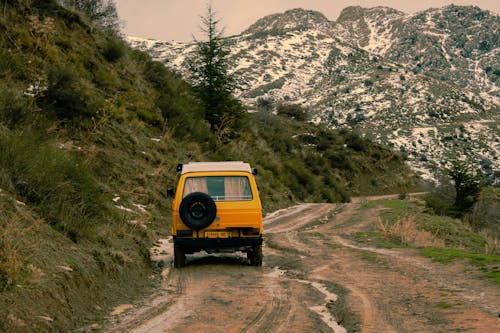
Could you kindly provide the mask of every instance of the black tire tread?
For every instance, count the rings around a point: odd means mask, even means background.
[[[247,257],[249,260],[251,265],[254,266],[262,266],[263,259],[262,246],[263,245],[256,245],[251,251],[247,252]]]
[[[174,266],[175,268],[179,268],[185,266],[186,264],[186,255],[184,250],[179,246],[175,246],[174,244]]]
[[[179,214],[184,224],[190,228],[195,230],[199,230],[208,227],[214,220],[216,216],[217,210],[216,205],[214,201],[209,195],[202,192],[193,192],[186,196],[181,202],[179,210]],[[191,215],[190,208],[197,203],[202,204],[206,208],[204,216],[201,218],[195,218]]]

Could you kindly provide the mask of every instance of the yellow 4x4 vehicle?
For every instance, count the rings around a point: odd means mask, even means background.
[[[262,208],[256,183],[254,177],[256,170],[251,168],[248,163],[238,162],[191,162],[177,167],[177,171],[180,176],[174,196],[172,207],[173,212],[172,233],[174,244],[174,267],[183,267],[186,263],[186,254],[190,254],[204,250],[208,253],[241,251],[246,253],[251,265],[262,266]]]

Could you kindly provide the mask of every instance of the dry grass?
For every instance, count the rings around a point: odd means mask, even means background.
[[[485,254],[498,254],[500,250],[500,238],[497,234],[492,234],[486,231],[482,231],[479,233],[485,240]]]
[[[0,218],[0,290],[8,289],[26,279],[32,282],[36,282],[39,278],[43,276],[43,272],[32,264],[28,264],[30,257],[29,253],[33,253],[37,244],[28,245],[21,241],[26,235],[37,231],[43,221],[41,220],[35,220],[21,209],[15,211],[7,210],[7,205],[4,203],[0,203],[0,209],[5,213]]]
[[[377,230],[381,232],[384,237],[403,245],[421,247],[425,247],[429,246],[436,247],[444,247],[444,241],[436,237],[431,233],[427,231],[419,229],[417,224],[415,215],[408,215],[399,219],[394,223],[390,223],[384,222],[379,218],[376,224]]]

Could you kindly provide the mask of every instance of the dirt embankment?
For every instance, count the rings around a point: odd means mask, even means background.
[[[455,331],[478,332],[497,332],[500,325],[500,287],[467,271],[462,263],[447,265],[432,262],[418,255],[415,249],[380,249],[357,245],[350,236],[356,232],[370,229],[380,213],[377,208],[361,209],[359,202],[341,205],[313,204],[300,205],[268,215],[265,220],[266,240],[264,250],[264,264],[262,268],[250,267],[243,255],[214,255],[200,254],[188,257],[188,265],[181,269],[166,268],[162,286],[157,295],[137,305],[124,305],[116,310],[106,331],[115,332],[184,332],[188,331],[211,332],[443,332]],[[155,251],[158,260],[169,262],[171,258],[171,244],[164,240]]]

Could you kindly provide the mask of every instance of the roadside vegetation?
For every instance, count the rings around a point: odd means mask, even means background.
[[[493,230],[486,228],[477,229],[474,225],[465,222],[461,219],[437,214],[427,206],[423,198],[415,199],[386,200],[367,203],[361,206],[360,210],[371,209],[378,209],[381,214],[377,223],[363,231],[358,232],[353,236],[357,242],[382,248],[415,248],[424,256],[445,264],[460,260],[464,260],[475,270],[485,277],[490,279],[495,283],[500,284],[500,249],[498,235]],[[486,191],[499,193],[498,188],[490,188]],[[475,209],[480,205],[476,203]]]

